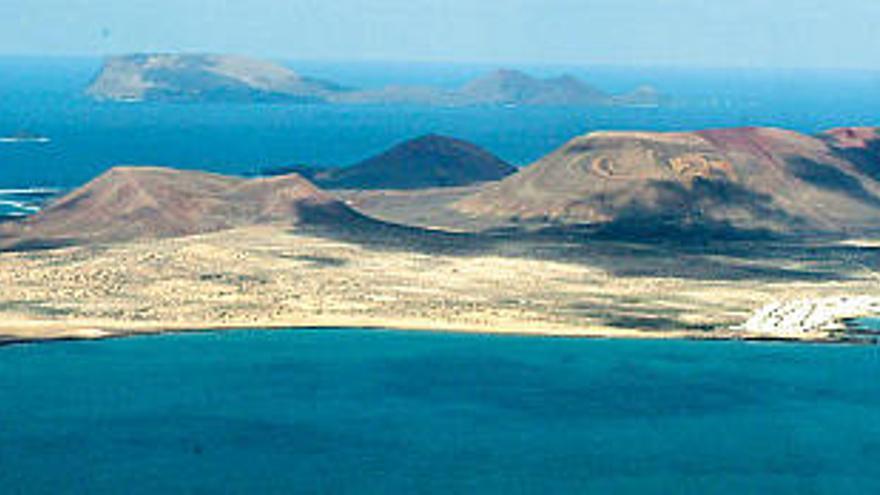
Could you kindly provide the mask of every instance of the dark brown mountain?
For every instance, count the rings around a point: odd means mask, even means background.
[[[344,204],[318,189],[307,180],[295,174],[270,178],[249,180],[200,172],[148,167],[119,167],[111,170],[78,189],[52,203],[39,213],[21,222],[0,225],[0,243],[8,247],[15,245],[56,245],[192,235],[248,225],[274,223],[295,226],[318,224],[345,224],[365,219]]]
[[[411,189],[462,186],[482,182],[498,180],[515,172],[516,168],[486,150],[466,141],[438,135],[426,135],[397,145],[382,153],[357,164],[346,167],[321,169],[292,168],[325,189]]]
[[[749,230],[842,232],[880,228],[880,184],[877,180],[876,130],[838,130],[817,138],[774,128],[743,128],[680,133],[599,132],[576,138],[557,151],[500,182],[488,186],[455,204],[456,210],[474,216],[490,216],[502,221],[540,225],[592,224],[650,230],[667,226],[723,226]]]

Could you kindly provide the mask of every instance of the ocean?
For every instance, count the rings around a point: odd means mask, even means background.
[[[880,422],[876,421],[880,402],[880,351],[876,346],[753,344],[737,342],[619,341],[337,329],[289,331],[238,331],[125,338],[116,340],[0,347],[0,485],[3,493],[255,493],[586,494],[880,494]]]

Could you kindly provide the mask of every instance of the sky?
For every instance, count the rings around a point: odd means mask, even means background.
[[[591,64],[639,66],[811,68],[843,68],[880,70],[880,0],[315,0],[0,0],[0,53],[7,55],[100,55],[131,52],[226,52],[291,60],[362,60],[506,63]]]

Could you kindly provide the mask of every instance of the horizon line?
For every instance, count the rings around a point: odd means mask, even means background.
[[[712,65],[664,62],[638,62],[626,63],[599,61],[495,60],[405,59],[370,57],[351,58],[337,57],[315,58],[286,55],[282,56],[231,51],[193,50],[138,50],[98,53],[7,53],[0,51],[0,59],[103,59],[116,56],[143,54],[216,55],[235,55],[280,62],[324,63],[333,64],[388,64],[488,67],[504,68],[511,67],[572,68],[598,68],[613,69],[734,71],[825,72],[839,72],[880,74],[880,67],[828,66],[791,66],[785,65],[775,66],[759,64],[751,65],[742,64]]]

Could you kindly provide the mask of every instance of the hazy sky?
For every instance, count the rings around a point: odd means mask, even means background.
[[[195,51],[232,52],[290,59],[378,60],[551,63],[646,65],[797,67],[841,67],[880,69],[880,0],[344,0],[0,0],[0,54],[99,54],[138,51]]]

